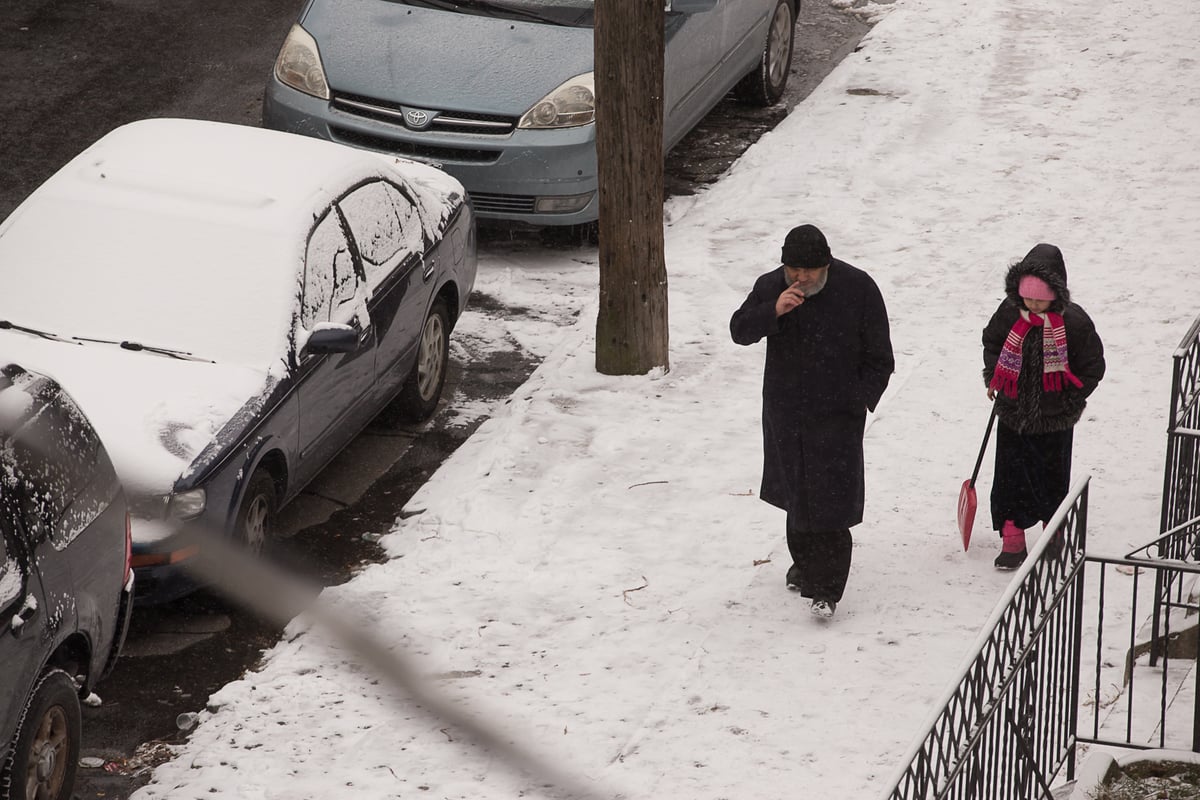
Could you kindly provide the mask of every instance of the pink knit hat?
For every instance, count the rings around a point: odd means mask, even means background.
[[[1018,288],[1018,292],[1021,297],[1029,299],[1051,301],[1055,300],[1057,296],[1054,290],[1043,280],[1031,274],[1026,274],[1020,280]]]

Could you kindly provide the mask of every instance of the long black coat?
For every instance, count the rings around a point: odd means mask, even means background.
[[[863,437],[867,410],[874,410],[895,368],[887,312],[879,288],[866,272],[833,258],[825,288],[782,317],[775,317],[775,301],[788,285],[782,266],[759,277],[750,295],[732,317],[729,328],[734,342],[747,346],[767,337],[763,390],[763,436],[764,458],[761,499],[788,512],[791,525],[800,531],[828,531],[848,528],[862,522],[864,502]]]

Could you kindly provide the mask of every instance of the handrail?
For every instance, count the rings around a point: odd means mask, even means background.
[[[941,798],[952,789],[951,782],[960,778],[965,767],[980,765],[980,754],[974,750],[986,747],[987,726],[996,720],[1018,680],[1018,668],[1030,667],[1040,637],[1051,623],[1071,626],[1068,644],[1060,655],[1071,662],[1051,671],[1071,686],[1045,687],[1057,697],[1023,698],[1024,703],[1047,700],[1053,703],[1065,693],[1077,695],[1079,646],[1078,631],[1086,521],[1086,498],[1090,475],[1076,482],[1045,528],[1048,533],[1036,542],[1022,567],[1016,572],[946,690],[888,783],[884,797],[890,800]],[[1023,748],[1025,782],[1045,788],[1056,770],[1073,751],[1075,717],[1056,719],[1062,730],[1046,733],[1046,720],[1038,719],[1039,729],[1062,746],[1054,759],[1053,769],[1041,773],[1027,741],[1016,735]],[[988,692],[965,699],[964,692],[978,687],[977,677],[991,678]],[[1061,555],[1050,551],[1055,532],[1062,534]],[[976,782],[977,775],[961,779]],[[1023,679],[1018,688],[1027,689]],[[1064,613],[1062,620],[1052,615]]]
[[[1159,538],[1117,559],[1085,555],[1088,477],[1076,483],[1045,529],[1062,537],[1062,554],[1049,552],[1052,536],[1042,536],[1010,583],[945,692],[887,786],[886,800],[940,800],[947,798],[1022,800],[1051,796],[1049,784],[1065,762],[1069,778],[1073,777],[1076,745],[1084,742],[1143,749],[1130,735],[1133,706],[1133,667],[1139,653],[1146,654],[1148,645],[1135,642],[1140,573],[1154,570],[1149,667],[1157,669],[1158,741],[1166,742],[1169,661],[1178,655],[1170,651],[1172,611],[1196,609],[1191,600],[1183,602],[1182,576],[1200,573],[1200,401],[1200,316],[1196,317],[1174,353]],[[1099,722],[1106,568],[1133,567],[1130,599],[1126,732],[1122,740],[1100,739]],[[1096,629],[1096,674],[1092,702],[1095,718],[1090,739],[1080,735],[1080,651],[1083,636],[1084,584],[1089,564],[1099,572]],[[1194,667],[1196,701],[1192,711],[1192,748],[1200,752],[1200,668]]]

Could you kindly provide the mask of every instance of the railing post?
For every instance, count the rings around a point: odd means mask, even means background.
[[[1081,680],[1081,662],[1086,566],[1085,562],[1080,565],[1075,578],[1074,617],[1071,634],[1070,716],[1069,729],[1072,739],[1072,744],[1067,753],[1067,780],[1071,781],[1075,779]],[[1086,515],[1088,486],[1085,486],[1081,496],[1082,517],[1077,518],[1079,537],[1079,550],[1077,556],[1082,562],[1086,554]],[[1103,604],[1103,586],[1101,582],[1100,601]],[[1095,703],[1099,704],[1098,692]]]
[[[1155,570],[1155,576],[1154,601],[1152,611],[1149,667],[1156,667],[1159,656],[1160,628],[1160,615],[1164,590],[1162,570]]]
[[[1193,679],[1195,684],[1194,688],[1195,694],[1193,702],[1193,719],[1192,752],[1200,752],[1200,636],[1197,636],[1197,641],[1196,664],[1193,670]]]

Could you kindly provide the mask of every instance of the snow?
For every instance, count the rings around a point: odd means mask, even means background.
[[[8,555],[0,568],[0,605],[5,607],[15,599],[21,591],[24,581],[24,576],[16,559]]]
[[[322,594],[329,607],[411,658],[436,689],[605,798],[882,797],[885,785],[1009,584],[990,564],[997,550],[981,510],[972,550],[963,554],[954,525],[957,489],[970,472],[989,412],[981,377],[980,330],[1001,297],[1006,266],[1042,240],[1063,248],[1073,296],[1090,312],[1106,345],[1109,371],[1076,431],[1075,478],[1091,474],[1089,541],[1092,551],[1122,554],[1154,537],[1157,527],[1172,354],[1196,314],[1200,152],[1197,148],[1200,9],[1184,0],[1153,3],[1009,0],[901,0],[819,88],[708,191],[668,203],[671,370],[640,377],[604,377],[593,371],[596,258],[592,250],[529,253],[501,246],[482,254],[476,289],[505,304],[534,310],[528,321],[470,312],[456,336],[511,338],[545,361],[428,482],[381,541],[390,558]],[[833,621],[822,623],[784,585],[783,513],[757,500],[762,348],[732,345],[727,322],[758,274],[776,266],[782,236],[801,221],[821,226],[837,256],[871,272],[889,305],[898,369],[867,431],[867,518],[858,528],[850,585]],[[407,697],[397,697],[350,653],[302,615],[255,671],[215,692],[179,757],[159,767],[137,798],[407,797],[500,798],[553,796],[537,778],[513,771]],[[990,458],[979,477],[982,498],[991,484]]]

